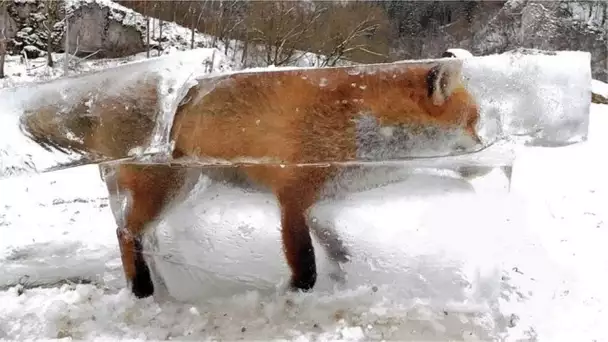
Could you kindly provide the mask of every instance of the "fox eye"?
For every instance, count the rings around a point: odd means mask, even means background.
[[[460,82],[460,73],[459,66],[452,63],[440,63],[431,68],[426,75],[427,96],[432,100],[434,105],[439,106],[445,102]]]

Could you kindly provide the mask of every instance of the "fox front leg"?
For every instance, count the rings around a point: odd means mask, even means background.
[[[149,297],[154,294],[154,287],[149,268],[144,258],[142,242],[142,236],[171,200],[184,183],[184,170],[161,165],[121,165],[117,167],[114,179],[114,191],[123,192],[127,198],[126,216],[117,229],[117,236],[119,244],[123,268],[127,283],[131,288],[132,293],[139,298]],[[109,180],[107,180],[108,188],[110,188]]]

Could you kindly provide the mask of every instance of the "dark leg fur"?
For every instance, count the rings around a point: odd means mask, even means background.
[[[296,170],[284,170],[290,173],[289,180],[279,188],[275,190],[281,209],[281,228],[284,251],[287,261],[292,273],[290,288],[305,291],[309,291],[314,287],[317,277],[315,254],[307,220],[307,212],[318,198],[319,191],[331,172],[331,169],[300,168]]]
[[[286,258],[292,272],[292,276],[290,286],[292,290],[299,290],[308,291],[313,288],[317,278],[315,254],[308,228],[303,212],[289,207],[282,208],[282,237]]]
[[[105,179],[110,192],[112,187],[117,186],[119,191],[128,191],[131,195],[125,227],[118,229],[118,238],[126,277],[131,286],[133,294],[139,298],[148,297],[154,293],[154,287],[149,269],[143,257],[141,237],[148,223],[154,220],[170,199],[174,197],[176,191],[184,186],[183,170],[159,166],[138,166],[122,165],[117,167],[115,180]],[[288,185],[274,189],[281,207],[282,238],[285,256],[292,273],[290,289],[308,291],[314,287],[317,278],[315,254],[309,230],[312,229],[331,259],[337,262],[348,262],[348,252],[340,239],[327,227],[311,223],[309,227],[306,216],[307,209],[317,200],[317,191],[329,174],[328,170],[300,170]],[[232,168],[226,170],[216,170],[207,172],[212,179],[251,189],[255,191],[268,191]],[[189,183],[186,187],[194,185]]]
[[[136,238],[134,241],[135,253],[134,263],[135,273],[134,277],[132,281],[132,293],[138,298],[144,298],[153,295],[154,291],[154,286],[150,272],[150,270],[144,259],[143,253],[143,249],[140,238]]]
[[[112,179],[117,183],[112,186],[108,185],[109,191],[125,191],[129,196],[128,210],[123,227],[118,227],[117,232],[123,267],[127,283],[131,285],[132,293],[140,299],[154,294],[154,286],[149,268],[144,259],[141,239],[150,223],[155,220],[165,207],[175,196],[184,185],[185,169],[181,169],[162,166],[119,165],[116,170],[116,176]]]

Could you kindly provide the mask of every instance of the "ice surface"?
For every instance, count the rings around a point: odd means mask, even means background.
[[[471,145],[470,139],[460,131],[448,129],[431,130],[422,134],[407,131],[401,132],[399,128],[365,124],[365,137],[372,131],[373,137],[358,145],[357,158],[399,159],[459,156],[458,164],[484,164],[484,158],[475,153],[494,144],[502,144],[501,153],[493,153],[489,166],[506,165],[512,163],[513,136],[522,137],[527,144],[562,145],[585,140],[590,100],[590,55],[584,52],[568,52],[534,53],[519,50],[505,54],[461,59],[441,59],[453,74],[461,70],[467,85],[479,103],[482,116],[477,128],[483,146]],[[69,142],[58,142],[59,147],[70,147],[70,139],[81,139],[88,134],[79,130],[84,125],[79,122],[77,130],[67,124],[76,116],[86,118],[89,110],[101,114],[102,121],[122,114],[121,105],[143,128],[137,131],[121,130],[115,119],[105,126],[108,133],[93,138],[104,146],[88,159],[96,160],[132,157],[144,162],[151,162],[142,158],[154,155],[163,159],[171,148],[168,135],[176,107],[197,77],[204,90],[201,96],[240,75],[263,74],[262,81],[269,82],[279,75],[306,70],[303,75],[312,82],[320,72],[335,76],[344,70],[353,75],[372,74],[384,71],[387,75],[418,65],[432,65],[439,60],[402,61],[394,63],[315,69],[294,67],[278,68],[264,68],[227,72],[216,78],[206,73],[211,50],[199,49],[109,69],[88,75],[71,77],[33,86],[4,90],[0,95],[7,98],[7,112],[2,117],[6,127],[13,128],[18,117],[26,111],[47,118],[55,130],[68,130],[58,133]],[[7,157],[3,168],[28,169],[39,172],[76,157],[51,155],[29,143],[32,149],[16,151],[10,149],[11,142],[21,139],[18,132],[10,130],[3,138]],[[212,164],[220,162],[251,163],[286,162],[272,155],[266,157],[243,155],[233,160],[220,160],[203,157],[197,160],[189,159],[183,163]],[[221,107],[229,112],[250,98],[219,103]],[[153,99],[143,90],[151,84],[156,87],[157,100]],[[415,164],[433,165],[448,162],[433,160],[414,160]],[[229,135],[240,135],[245,132],[235,126],[235,131],[222,132]],[[153,128],[142,124],[150,119],[154,120]],[[46,139],[47,134],[40,134],[38,141]],[[320,161],[303,160],[298,163],[311,163]],[[323,88],[322,76],[317,83]],[[320,162],[342,162],[337,159]],[[357,102],[357,98],[341,100]],[[359,85],[364,92],[367,85]]]
[[[63,154],[43,149],[25,137],[19,127],[19,120],[32,113],[45,117],[48,129],[56,131],[68,141],[76,144],[86,138],[84,120],[117,122],[111,115],[131,115],[142,124],[138,135],[147,137],[146,144],[139,144],[131,137],[120,131],[120,127],[115,127],[116,133],[105,138],[118,139],[136,147],[120,155],[103,155],[89,158],[88,162],[94,162],[109,157],[114,159],[125,158],[131,155],[145,155],[163,153],[168,147],[168,133],[175,109],[194,79],[213,70],[222,70],[225,57],[216,49],[196,49],[169,55],[130,63],[94,72],[0,90],[3,110],[0,120],[3,128],[0,140],[0,151],[3,155],[0,171],[3,176],[25,172],[42,172],[80,159],[76,153]],[[58,146],[65,149],[70,146],[65,143]],[[144,126],[148,120],[154,124]]]
[[[470,89],[481,102],[481,107],[484,112],[484,118],[489,118],[491,123],[498,122],[502,124],[498,127],[484,126],[490,135],[513,137],[521,137],[529,146],[560,146],[583,141],[587,138],[589,109],[591,102],[591,82],[590,53],[579,51],[548,51],[525,49],[516,49],[505,53],[464,59],[463,75],[469,82]]]
[[[345,267],[347,278],[346,289],[354,290],[361,286],[386,286],[392,297],[415,297],[445,302],[486,304],[483,291],[476,289],[477,277],[494,277],[496,262],[507,251],[496,247],[493,238],[502,241],[504,247],[510,236],[526,226],[517,199],[505,197],[505,192],[476,190],[469,182],[438,174],[406,172],[394,169],[391,178],[382,167],[375,167],[372,171],[394,180],[389,184],[365,191],[351,192],[319,202],[312,210],[313,222],[329,226],[336,230],[354,255]],[[280,246],[280,217],[275,197],[266,193],[253,193],[212,182],[195,190],[188,199],[178,204],[149,236],[150,258],[172,295],[181,300],[196,300],[226,296],[236,291],[256,290],[271,291],[287,280],[288,272]],[[315,290],[323,293],[331,290],[335,284],[328,275],[336,269],[325,257],[325,251],[315,244],[320,274]],[[486,248],[479,246],[475,249],[462,248],[469,239],[485,240]],[[475,266],[462,264],[464,260],[478,260]],[[481,232],[476,230],[482,226],[493,227]],[[442,208],[439,217],[434,208]]]

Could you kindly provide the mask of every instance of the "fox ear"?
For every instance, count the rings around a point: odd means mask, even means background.
[[[444,52],[441,56],[442,58],[451,57],[456,57],[456,55],[452,52],[448,50]]]
[[[461,64],[454,60],[455,61],[443,62],[431,68],[427,74],[426,78],[427,86],[427,96],[432,99],[433,104],[438,106],[443,104],[450,96],[455,89],[461,85]]]

